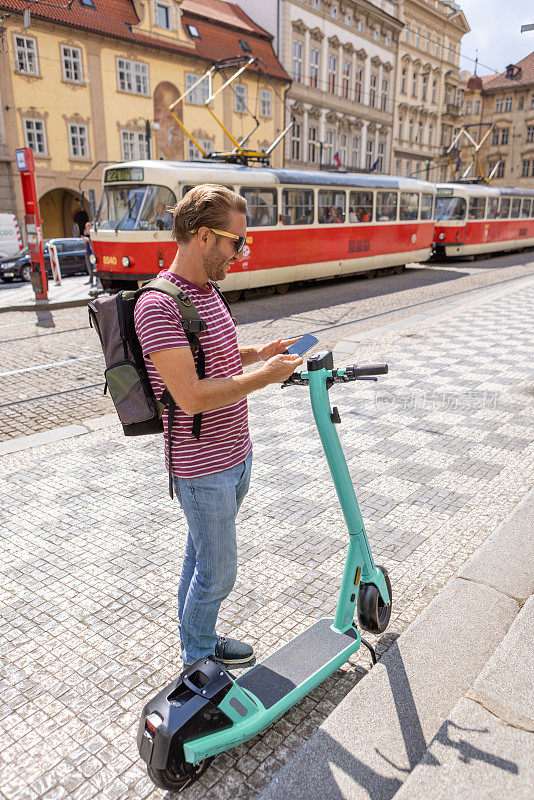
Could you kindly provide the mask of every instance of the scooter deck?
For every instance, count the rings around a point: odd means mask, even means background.
[[[260,701],[266,709],[270,708],[295,688],[304,683],[327,663],[349,646],[352,640],[358,640],[357,630],[349,629],[345,634],[332,630],[333,619],[325,618],[315,623],[262,662],[253,667],[243,675],[237,678],[236,683],[244,689],[253,693]]]

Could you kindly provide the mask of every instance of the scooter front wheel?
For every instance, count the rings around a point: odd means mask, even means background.
[[[388,591],[390,600],[388,606],[384,603],[378,589],[374,584],[368,583],[361,583],[359,588],[357,606],[357,611],[360,628],[377,635],[383,633],[386,629],[389,623],[392,609],[392,592],[391,585],[387,569],[377,564],[377,568],[383,573]]]
[[[210,757],[199,762],[195,765],[187,764],[183,762],[174,765],[170,768],[161,769],[157,769],[147,766],[148,775],[152,782],[159,788],[171,791],[177,792],[184,788],[190,781],[198,779],[206,770],[213,759]]]

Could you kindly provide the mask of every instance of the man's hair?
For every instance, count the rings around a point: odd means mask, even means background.
[[[192,232],[196,232],[200,227],[217,228],[224,230],[228,223],[231,212],[235,211],[246,215],[247,209],[247,203],[245,199],[233,191],[225,187],[213,184],[204,184],[192,188],[176,205],[173,212],[173,222],[172,237],[179,243],[186,243],[190,241]]]

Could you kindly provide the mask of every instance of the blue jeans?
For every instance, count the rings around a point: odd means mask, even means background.
[[[218,637],[215,631],[216,621],[221,603],[230,593],[235,583],[237,568],[236,515],[249,488],[252,459],[251,452],[244,461],[229,469],[216,473],[191,479],[173,478],[174,490],[186,517],[189,529],[178,591],[178,609],[180,625],[180,635],[183,645],[182,657],[185,662],[190,664],[199,659],[213,654]]]

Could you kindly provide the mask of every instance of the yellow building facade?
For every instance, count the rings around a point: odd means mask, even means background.
[[[236,17],[231,4],[212,0],[204,14],[202,1],[149,3],[115,0],[117,21],[94,16],[89,22],[105,30],[87,30],[86,9],[75,14],[70,23],[38,17],[32,6],[31,26],[24,29],[22,13],[13,11],[4,22],[3,45],[8,44],[0,79],[5,145],[14,197],[3,203],[23,222],[24,214],[20,184],[14,160],[15,149],[26,146],[33,148],[44,237],[73,236],[92,214],[99,197],[102,167],[111,162],[150,157],[178,161],[202,156],[186,136],[167,108],[218,59],[258,57],[265,63],[265,74],[249,68],[212,102],[213,111],[235,138],[240,139],[256,126],[247,109],[254,113],[260,124],[247,142],[247,147],[264,150],[284,127],[283,99],[290,81],[273,54],[270,36],[242,14]],[[206,80],[176,107],[175,113],[206,151],[222,151],[234,146],[203,104],[209,93]],[[227,67],[213,76],[213,93],[238,69]],[[282,149],[281,145],[271,155],[273,165],[282,165]],[[43,3],[40,13],[47,15],[50,9]]]

